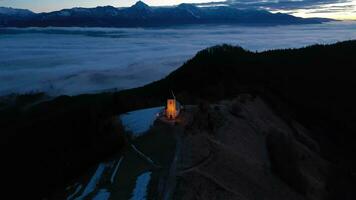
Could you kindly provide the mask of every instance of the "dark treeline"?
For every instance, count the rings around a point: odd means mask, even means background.
[[[266,51],[257,53],[247,51],[239,47],[224,45],[209,48],[200,52],[181,67],[163,79],[139,88],[113,93],[69,97],[64,96],[28,107],[24,102],[15,102],[10,105],[0,105],[0,131],[3,137],[1,144],[10,175],[15,183],[19,182],[19,177],[38,177],[38,180],[25,179],[29,185],[34,181],[39,182],[31,193],[46,195],[94,163],[120,148],[123,144],[123,140],[118,133],[122,132],[114,122],[113,115],[135,109],[159,105],[163,105],[171,89],[183,104],[195,104],[203,100],[212,102],[236,96],[241,93],[250,93],[262,96],[266,100],[287,119],[295,118],[311,130],[312,136],[320,143],[323,156],[334,164],[341,172],[330,178],[333,192],[337,196],[350,194],[348,188],[335,182],[346,183],[344,177],[350,178],[349,173],[356,168],[356,157],[352,154],[356,151],[354,136],[356,132],[356,97],[353,93],[356,83],[354,68],[356,63],[354,56],[356,51],[356,41],[348,41],[329,45],[316,45],[304,48]],[[22,184],[15,187],[28,187]]]
[[[12,199],[16,199],[24,197],[27,199],[41,199],[49,196],[54,193],[56,189],[64,187],[68,182],[86,172],[89,168],[94,166],[99,162],[104,160],[108,156],[122,149],[124,142],[121,126],[104,105],[109,104],[110,98],[103,94],[99,95],[92,95],[88,96],[84,95],[73,97],[62,96],[50,101],[44,102],[31,107],[29,103],[41,98],[38,94],[19,95],[11,104],[0,108],[1,156],[2,163],[1,168],[3,173],[2,180],[6,186],[4,191],[10,193]]]

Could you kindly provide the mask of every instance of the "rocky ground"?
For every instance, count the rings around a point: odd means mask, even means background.
[[[198,106],[187,108],[181,117],[184,123],[179,124],[185,128],[182,132],[178,157],[177,176],[174,199],[302,199],[324,199],[328,194],[326,182],[329,166],[328,162],[321,158],[318,153],[319,148],[317,144],[308,134],[308,130],[295,121],[287,122],[272,110],[261,98],[248,95],[242,95],[234,100],[222,102],[216,105],[202,104]]]

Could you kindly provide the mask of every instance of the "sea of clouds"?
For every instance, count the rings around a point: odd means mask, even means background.
[[[0,96],[12,93],[24,93],[38,91],[45,91],[52,95],[66,94],[71,95],[97,92],[114,88],[119,90],[141,86],[155,80],[162,78],[181,65],[188,59],[194,56],[198,51],[210,46],[224,43],[241,46],[249,50],[260,51],[268,49],[300,47],[317,43],[331,43],[347,40],[356,39],[356,22],[334,22],[325,24],[259,27],[248,27],[227,25],[215,26],[210,25],[144,29],[139,28],[52,28],[0,29]]]

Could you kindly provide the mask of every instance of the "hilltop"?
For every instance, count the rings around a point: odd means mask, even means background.
[[[195,105],[185,106],[174,123],[168,122],[163,116],[158,118],[143,130],[141,124],[155,119],[156,113],[163,107],[158,107],[133,111],[121,116],[122,122],[128,132],[127,136],[132,139],[123,151],[98,165],[97,170],[85,175],[92,177],[87,180],[82,178],[76,179],[69,185],[70,189],[57,194],[58,199],[99,196],[104,192],[109,199],[133,199],[146,196],[150,199],[267,199],[321,200],[326,199],[353,199],[355,193],[351,190],[355,185],[356,177],[326,159],[323,155],[321,146],[308,129],[292,117],[286,118],[284,114],[274,109],[261,97],[245,93],[229,100],[225,100],[210,104],[206,102]],[[141,177],[146,177],[144,182]],[[95,181],[96,185],[90,184]],[[100,171],[104,167],[104,172]]]

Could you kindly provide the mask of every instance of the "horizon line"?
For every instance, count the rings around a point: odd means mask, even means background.
[[[76,6],[66,7],[55,9],[48,10],[44,11],[39,11],[33,10],[29,8],[18,7],[6,6],[0,6],[0,8],[21,9],[30,11],[36,14],[47,13],[55,12],[65,10],[78,8],[89,9],[97,8],[102,7],[113,7],[118,9],[122,9],[129,8],[133,6],[139,2],[141,2],[150,7],[158,8],[171,7],[176,7],[182,4],[186,4],[193,5],[199,7],[208,7],[223,6],[236,8],[228,4],[224,3],[226,1],[222,0],[212,1],[205,3],[181,3],[177,4],[157,5],[150,5],[140,0],[138,1],[137,1],[131,5],[125,6],[117,6],[109,4],[105,5],[89,6]],[[325,18],[342,21],[356,21],[356,16],[352,17],[327,17],[317,16],[309,17],[301,15],[296,12],[293,13],[289,12],[284,12],[281,10],[271,10],[263,8],[255,10],[264,10],[273,13],[282,13],[290,15],[297,17],[306,18]],[[244,8],[247,9],[249,8]]]

